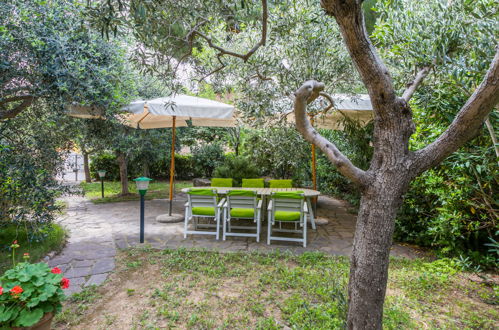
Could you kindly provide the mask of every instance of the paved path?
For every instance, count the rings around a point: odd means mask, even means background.
[[[105,281],[108,275],[114,268],[114,258],[117,248],[125,248],[138,244],[139,228],[139,201],[102,204],[95,204],[81,197],[67,198],[68,204],[67,214],[58,221],[69,231],[70,235],[66,246],[60,254],[49,260],[49,266],[58,266],[71,281],[70,289],[66,290],[67,294],[81,291],[83,287],[94,284],[98,285]],[[356,216],[349,212],[345,203],[336,199],[320,196],[318,204],[317,216],[327,218],[330,222],[326,225],[317,225],[317,231],[308,230],[308,248],[303,248],[299,243],[285,242],[274,242],[269,247],[266,243],[266,225],[262,226],[263,231],[260,243],[256,243],[254,238],[234,237],[227,238],[227,241],[216,241],[213,236],[191,235],[186,239],[183,238],[183,223],[168,224],[155,222],[156,216],[167,212],[167,200],[158,200],[146,201],[145,242],[157,248],[203,248],[221,251],[257,251],[288,250],[294,253],[301,253],[305,251],[321,251],[335,255],[351,255]],[[411,258],[415,256],[413,249],[395,244],[392,249],[392,255]],[[179,194],[174,203],[174,212],[182,213],[186,195]]]

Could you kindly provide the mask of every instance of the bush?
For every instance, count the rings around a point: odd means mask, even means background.
[[[41,160],[25,152],[22,147],[3,145],[0,139],[0,224],[5,223],[22,223],[26,226],[35,230],[39,225],[43,225],[51,222],[59,208],[56,204],[56,199],[65,189],[61,187],[54,178],[54,172],[50,170],[51,165],[45,163]]]
[[[117,160],[117,158],[114,154],[108,153],[99,153],[101,154],[92,155],[91,160],[90,167],[91,177],[98,180],[100,179],[97,172],[99,170],[105,170],[106,174],[105,179],[111,181],[116,181],[120,180],[119,167]]]
[[[244,178],[258,178],[259,174],[258,169],[245,157],[239,156],[235,157],[227,157],[223,164],[215,169],[213,176],[220,178],[232,178],[234,186],[241,186],[242,180]]]
[[[185,180],[189,180],[196,176],[194,169],[193,161],[193,157],[190,155],[185,155],[175,154],[175,175],[176,179]],[[170,157],[164,157],[149,166],[150,173],[150,177],[154,179],[169,179],[170,171]]]
[[[219,143],[212,143],[210,144],[206,144],[194,147],[192,151],[193,165],[194,173],[202,177],[209,178],[213,176],[214,169],[222,164],[224,160],[224,153],[222,148]]]

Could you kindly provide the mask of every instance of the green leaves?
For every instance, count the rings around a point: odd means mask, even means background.
[[[47,264],[43,263],[32,264],[26,263],[20,263],[15,267],[7,271],[0,279],[0,284],[4,288],[4,292],[0,297],[0,322],[7,325],[27,327],[37,323],[43,316],[47,312],[51,312],[60,309],[61,303],[65,298],[60,283],[63,275],[52,273]],[[20,294],[13,296],[9,291],[15,286],[19,286],[23,290]]]
[[[28,327],[33,325],[40,321],[41,318],[43,317],[44,313],[43,309],[39,308],[35,308],[37,309],[28,310],[30,309],[24,309],[20,312],[19,316],[14,323],[15,327],[16,326]]]

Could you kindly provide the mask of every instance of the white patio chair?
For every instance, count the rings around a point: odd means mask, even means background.
[[[268,231],[267,244],[270,245],[271,241],[290,241],[303,243],[303,247],[306,247],[307,241],[307,224],[308,209],[304,194],[301,190],[294,192],[275,192],[271,194],[268,209]],[[276,232],[299,233],[303,234],[302,238],[272,236],[272,231]],[[282,228],[282,223],[294,223],[295,229],[286,229]],[[272,228],[276,223],[280,224],[278,228]]]
[[[187,192],[188,200],[185,206],[184,238],[186,238],[188,234],[215,235],[217,240],[219,239],[220,227],[221,210],[225,202],[224,198],[217,203],[217,194],[216,190],[210,189],[191,189]],[[197,218],[202,218],[213,219],[216,223],[214,231],[197,230]],[[189,230],[188,225],[191,220],[194,220],[194,230]]]
[[[223,240],[225,241],[227,236],[251,237],[255,237],[258,243],[260,239],[261,225],[261,215],[262,201],[257,199],[257,195],[256,191],[246,190],[232,190],[227,193],[227,200],[224,205],[223,234]],[[256,224],[256,226],[241,226],[239,225],[235,226],[231,224],[233,220],[248,219],[253,220]],[[233,229],[256,230],[256,233],[251,233],[233,232]]]

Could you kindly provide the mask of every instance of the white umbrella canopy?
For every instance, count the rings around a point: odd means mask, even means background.
[[[124,123],[129,126],[140,129],[172,128],[172,136],[169,197],[169,211],[167,217],[159,216],[171,222],[172,213],[173,189],[175,158],[175,135],[176,127],[184,127],[188,126],[186,121],[190,119],[193,126],[224,127],[234,127],[236,123],[233,117],[234,107],[224,103],[202,98],[186,95],[179,94],[169,97],[165,97],[148,100],[143,100],[135,101],[121,109],[131,113],[124,116]]]
[[[372,105],[369,96],[365,94],[351,96],[346,94],[335,94],[331,95],[334,102],[333,108],[325,114],[319,114],[314,117],[314,127],[323,129],[344,130],[344,125],[343,121],[345,117],[357,121],[362,126],[367,125],[373,118]],[[290,122],[295,122],[294,112],[289,112],[286,119]]]
[[[173,117],[176,117],[175,127],[183,127],[187,126],[186,120],[192,120],[192,125],[197,126],[234,127],[236,122],[232,119],[234,106],[220,102],[192,96],[178,94],[171,97],[165,97],[148,100],[135,101],[122,108],[123,110],[132,113],[126,119],[126,124],[133,127],[145,129],[173,127]]]

